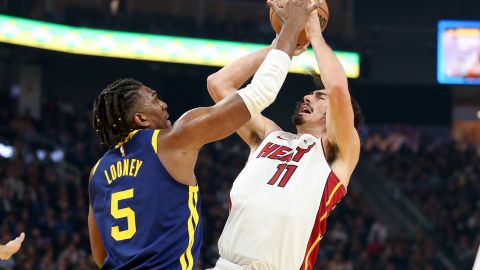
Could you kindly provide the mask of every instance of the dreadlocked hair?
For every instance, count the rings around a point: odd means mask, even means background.
[[[142,87],[142,83],[133,79],[121,79],[114,82],[105,88],[96,99],[93,106],[93,127],[97,137],[101,144],[111,149],[124,140],[135,127],[131,120],[131,110],[135,103],[139,94],[138,90]]]

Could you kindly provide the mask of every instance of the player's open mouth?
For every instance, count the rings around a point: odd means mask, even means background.
[[[310,107],[306,105],[302,105],[300,109],[300,113],[311,114],[313,111]]]

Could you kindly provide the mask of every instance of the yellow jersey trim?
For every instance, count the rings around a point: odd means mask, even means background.
[[[304,270],[306,270],[308,266],[308,260],[313,250],[318,244],[323,237],[323,235],[321,236],[319,235],[317,239],[314,242],[307,253],[304,264],[305,266]],[[326,205],[325,209],[327,209],[333,197],[342,184],[340,181],[335,187],[331,193],[327,202],[326,201]],[[325,212],[320,219],[320,223],[321,222],[327,218],[327,212]]]
[[[93,175],[96,171],[97,168],[99,164],[102,159],[103,158],[100,158],[92,169],[91,173],[92,177]]]
[[[187,221],[189,239],[187,247],[184,253],[180,256],[179,260],[182,268],[182,270],[193,270],[194,263],[193,258],[192,252],[192,248],[194,244],[195,236],[196,229],[199,221],[199,215],[197,210],[198,194],[198,186],[189,186],[189,191],[188,206],[190,211],[190,215]]]
[[[158,135],[160,131],[161,130],[155,130],[152,136],[151,143],[153,148],[156,154],[157,153],[158,155]]]
[[[116,145],[115,148],[118,148],[127,143],[139,130],[135,130],[131,132],[130,132],[128,136],[123,140]]]

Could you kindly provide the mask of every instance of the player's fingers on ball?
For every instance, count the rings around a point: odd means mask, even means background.
[[[319,3],[316,3],[316,2],[312,4],[311,3],[308,9],[309,11],[309,13],[311,13],[318,8],[319,8]]]
[[[267,3],[274,11],[276,13],[278,12],[279,8],[277,3],[271,0],[267,0]]]
[[[274,8],[275,4],[272,0],[267,0],[266,2],[269,7]]]

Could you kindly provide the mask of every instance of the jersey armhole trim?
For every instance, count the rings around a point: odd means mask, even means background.
[[[102,159],[103,158],[100,158],[92,169],[91,173],[91,177],[94,175],[100,162]]]
[[[154,130],[151,141],[152,146],[155,153],[158,154],[158,135],[160,131],[161,130]]]

